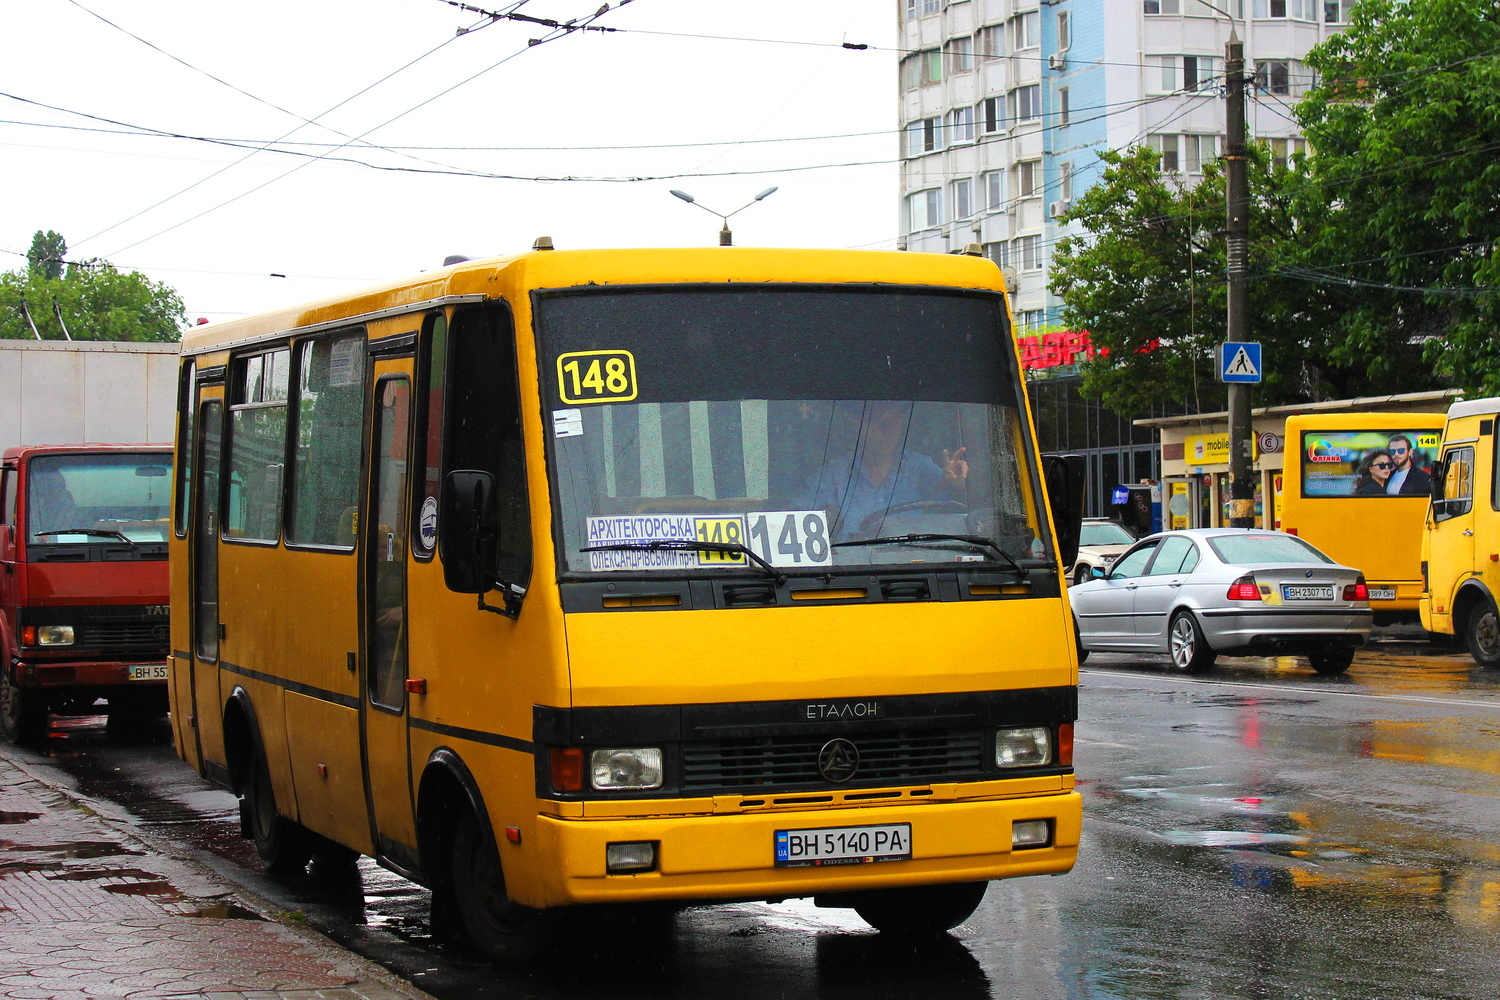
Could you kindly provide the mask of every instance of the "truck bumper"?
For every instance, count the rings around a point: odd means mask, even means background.
[[[121,686],[139,687],[164,686],[168,678],[165,657],[160,660],[134,661],[18,661],[14,666],[14,679],[18,687],[28,688],[116,687]]]
[[[540,898],[516,900],[533,906],[652,901],[719,901],[792,898],[853,891],[1062,873],[1070,870],[1076,859],[1081,827],[1081,797],[1076,791],[1011,799],[811,811],[778,810],[752,814],[593,820],[539,816],[536,831],[543,854],[556,860],[540,877]],[[807,867],[775,867],[776,831],[883,825],[911,824],[911,858],[903,860]],[[656,870],[612,875],[606,869],[606,848],[610,843],[655,843]],[[1048,845],[1012,850],[1012,823],[1046,819],[1052,831]],[[498,845],[506,866],[525,866],[525,859],[511,854],[523,848],[503,841]]]

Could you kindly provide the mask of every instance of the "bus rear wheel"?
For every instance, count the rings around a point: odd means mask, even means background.
[[[878,890],[858,894],[852,902],[853,908],[860,917],[883,934],[908,937],[933,937],[944,933],[968,919],[980,903],[988,886],[988,882],[976,882]]]
[[[311,838],[304,827],[279,815],[264,751],[257,749],[249,786],[245,793],[251,839],[267,871],[277,874],[292,874],[305,870],[312,853]]]
[[[501,862],[495,845],[472,813],[465,812],[459,819],[453,834],[447,889],[451,894],[455,930],[469,946],[491,960],[512,962],[530,959],[539,953],[551,939],[557,916],[554,911],[540,911],[515,903],[508,897]]]
[[[10,668],[0,663],[0,734],[9,744],[18,745],[39,741],[45,734],[47,726],[48,705],[44,694],[21,687],[15,683]]]
[[[1490,668],[1500,666],[1500,618],[1493,603],[1488,600],[1483,600],[1470,610],[1464,625],[1464,636],[1471,656],[1480,666]]]

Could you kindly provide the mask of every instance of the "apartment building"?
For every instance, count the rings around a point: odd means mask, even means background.
[[[1248,92],[1247,127],[1253,137],[1270,141],[1276,156],[1285,157],[1305,148],[1290,110],[1313,80],[1302,58],[1311,47],[1344,27],[1353,0],[984,0],[898,0],[901,29],[900,113],[902,125],[901,231],[908,251],[946,252],[979,242],[1008,276],[1019,333],[1058,323],[1061,304],[1046,288],[1053,246],[1066,229],[1056,220],[1101,174],[1097,151],[1150,144],[1162,153],[1162,169],[1191,184],[1222,150],[1224,51],[1232,27],[1241,40],[1254,83]]]

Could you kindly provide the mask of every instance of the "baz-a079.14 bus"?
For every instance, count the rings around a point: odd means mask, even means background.
[[[358,851],[433,889],[434,916],[494,957],[527,953],[568,906],[810,897],[854,909],[881,930],[941,931],[968,917],[991,879],[1069,871],[1076,857],[1081,818],[1071,759],[1078,673],[1062,567],[1077,539],[1079,468],[1062,461],[1043,473],[997,268],[979,256],[724,248],[684,250],[550,251],[463,263],[347,297],[192,330],[185,336],[173,569],[173,720],[182,757],[243,795],[245,828],[269,865],[299,867],[317,847]]]

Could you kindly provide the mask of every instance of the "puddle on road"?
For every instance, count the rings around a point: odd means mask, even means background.
[[[190,918],[213,919],[228,919],[262,921],[266,919],[258,913],[233,903],[225,902],[220,902],[207,905],[194,910],[178,914]]]
[[[120,856],[142,856],[144,852],[126,847],[118,843],[109,841],[81,841],[68,843],[33,845],[4,842],[4,846],[9,850],[51,854],[67,858],[86,860]]]
[[[1263,847],[1272,848],[1309,845],[1312,839],[1302,835],[1255,831],[1198,830],[1171,830],[1161,835],[1170,843],[1179,846],[1251,849]]]

